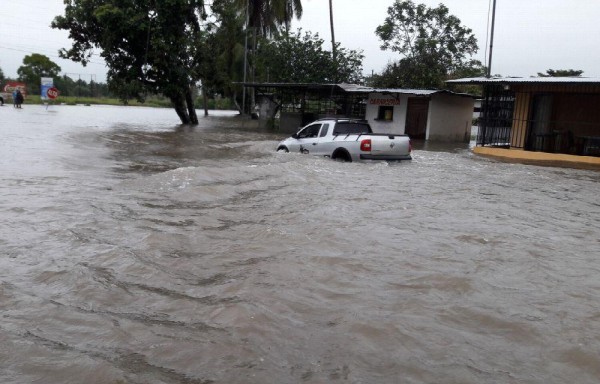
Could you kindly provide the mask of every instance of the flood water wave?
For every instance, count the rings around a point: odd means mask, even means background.
[[[600,180],[599,172],[502,163],[473,156],[467,146],[453,145],[415,149],[413,162],[343,163],[273,150],[283,133],[257,129],[251,122],[226,114],[205,118],[197,128],[177,126],[172,111],[148,108],[29,106],[20,111],[0,107],[4,119],[14,122],[0,128],[3,140],[0,146],[0,312],[0,382],[89,383],[533,383],[597,383],[600,379],[600,210],[597,193]]]

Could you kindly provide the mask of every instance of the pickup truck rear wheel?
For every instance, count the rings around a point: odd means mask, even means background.
[[[289,149],[285,146],[281,146],[277,148],[278,153],[280,151],[288,153],[289,151]]]
[[[337,148],[333,153],[331,157],[334,161],[335,160],[346,162],[352,162],[352,159],[350,154],[346,149],[342,148]]]

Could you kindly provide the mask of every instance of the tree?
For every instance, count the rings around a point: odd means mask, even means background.
[[[200,21],[205,16],[203,0],[155,0],[151,2],[142,0],[64,0],[66,7],[64,16],[57,16],[52,23],[52,27],[69,31],[69,36],[73,41],[72,48],[59,51],[61,56],[86,65],[94,53],[94,49],[99,49],[108,67],[107,79],[111,89],[124,100],[135,97],[142,101],[147,94],[162,94],[169,98],[182,123],[187,124],[197,124],[198,120],[194,106],[193,89],[200,79],[200,70],[203,54],[201,50],[203,34],[200,28]]]
[[[276,35],[283,30],[286,31],[294,17],[299,19],[302,15],[303,10],[301,0],[235,0],[238,9],[244,13],[248,9],[249,27],[257,30],[264,36],[269,36]]]
[[[243,81],[244,61],[244,29],[246,20],[245,13],[240,11],[236,0],[214,0],[211,7],[212,13],[207,24],[207,37],[205,41],[205,51],[211,52],[211,55],[205,55],[202,66],[202,84],[205,92],[211,94],[218,93],[226,97],[233,98],[242,95],[242,87],[231,83]],[[241,100],[234,101],[239,104]]]
[[[261,43],[259,50],[258,68],[263,81],[278,82],[307,83],[330,83],[337,82],[357,83],[362,81],[362,63],[363,53],[346,49],[337,44],[337,60],[334,61],[330,52],[323,49],[324,41],[318,35],[307,32],[303,35],[301,29],[294,33],[288,33],[275,38],[271,41]]]
[[[4,82],[5,81],[5,77],[3,72],[1,68],[0,69],[0,84]]]
[[[244,79],[245,81],[248,74],[251,82],[255,80],[257,46],[259,37],[267,38],[278,35],[282,32],[288,32],[291,21],[295,17],[300,18],[303,12],[301,0],[235,0],[239,10],[243,10],[247,16],[245,49]],[[254,103],[254,91],[251,90],[252,103]],[[250,43],[248,42],[249,34],[251,35]]]
[[[31,94],[40,94],[40,85],[41,77],[54,77],[58,76],[61,70],[60,66],[50,60],[47,56],[35,53],[24,57],[22,66],[18,68],[17,73],[20,81],[22,81],[26,83]]]
[[[540,77],[578,77],[582,75],[584,71],[583,70],[563,69],[556,70],[550,69],[548,69],[545,74],[543,73],[536,74]]]
[[[481,63],[470,59],[478,50],[477,41],[471,29],[461,25],[461,21],[455,16],[449,14],[449,9],[442,4],[435,8],[429,8],[424,4],[416,4],[411,0],[395,0],[394,4],[388,8],[388,15],[383,24],[377,27],[376,33],[382,42],[381,49],[397,52],[404,57],[397,62],[385,69],[396,73],[400,77],[397,81],[406,87],[440,87],[454,73],[459,73],[472,66],[481,66]]]

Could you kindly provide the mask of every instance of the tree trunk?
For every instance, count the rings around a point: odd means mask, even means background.
[[[171,101],[176,112],[180,119],[182,124],[190,124],[191,122],[186,106],[185,100],[183,96],[182,95],[178,95],[175,97],[171,97]]]
[[[187,106],[188,113],[189,119],[190,120],[189,124],[193,124],[195,125],[199,124],[198,118],[196,112],[194,104],[193,96],[191,87],[188,87],[185,93],[185,98]]]
[[[176,112],[180,119],[182,124],[198,124],[198,118],[195,109],[193,99],[192,91],[191,86],[181,94],[176,95],[170,97],[171,101]]]
[[[204,115],[205,117],[209,115],[208,110],[208,103],[206,91],[206,89],[203,85],[202,89],[203,99]]]

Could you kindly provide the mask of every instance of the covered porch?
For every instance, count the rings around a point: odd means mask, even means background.
[[[526,151],[583,156],[600,156],[600,79],[575,77],[557,78],[474,78],[453,80],[448,83],[463,84],[477,84],[482,86],[483,96],[481,107],[481,114],[478,120],[478,131],[476,143],[477,147],[495,147],[515,149]]]

